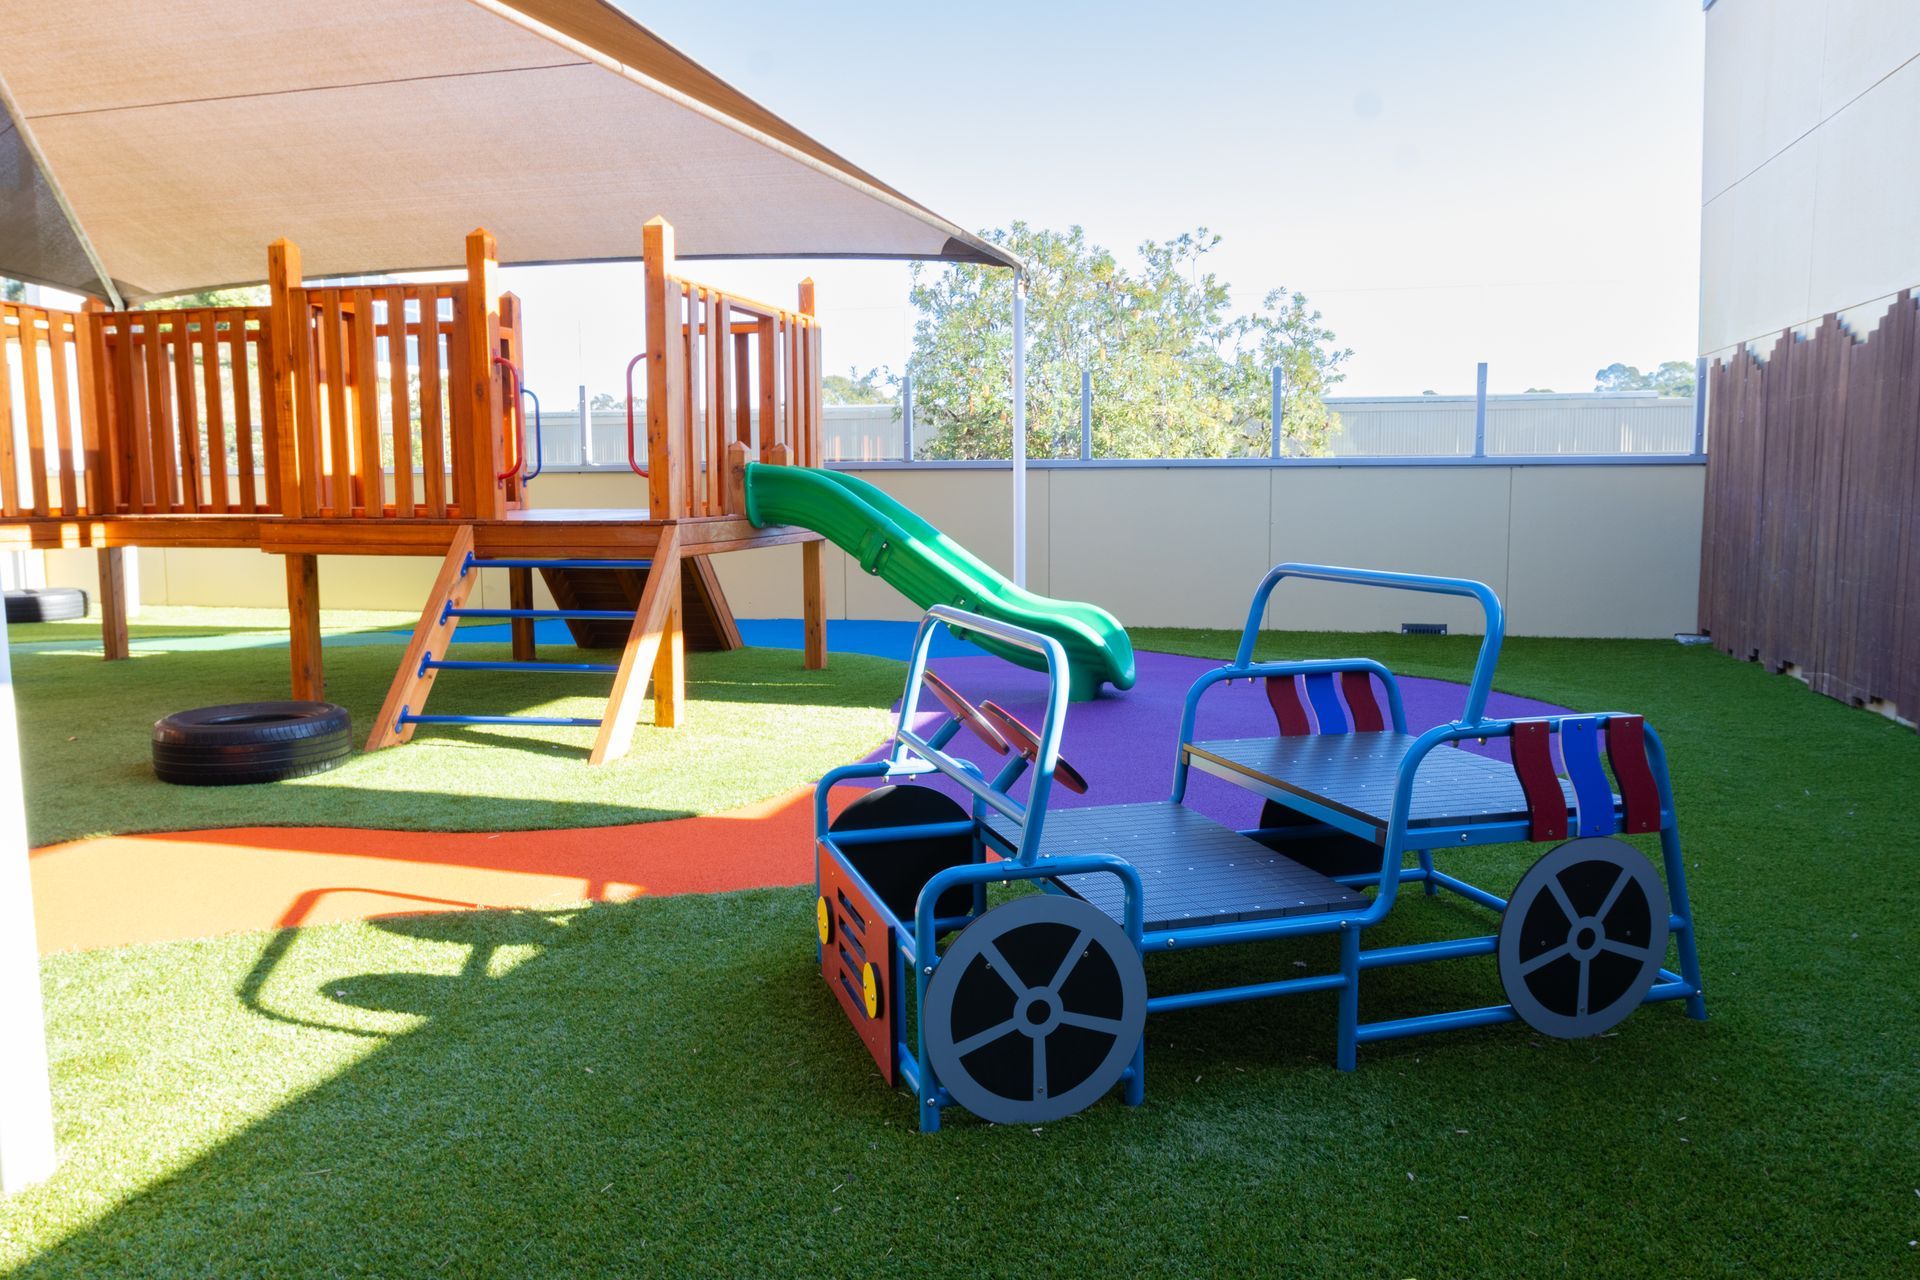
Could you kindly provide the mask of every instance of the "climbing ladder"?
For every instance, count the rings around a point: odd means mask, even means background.
[[[625,755],[649,684],[672,688],[676,696],[656,700],[656,723],[668,728],[682,699],[688,613],[698,617],[697,636],[701,648],[731,648],[740,645],[738,632],[707,558],[680,556],[678,529],[667,525],[656,550],[646,559],[484,558],[475,555],[472,526],[461,526],[455,535],[366,746],[369,751],[410,741],[417,725],[524,725],[598,728],[589,761],[598,765]],[[614,677],[606,711],[598,718],[524,715],[428,714],[424,709],[439,671],[571,673]],[[462,619],[511,622],[516,628],[514,660],[458,660],[448,657],[453,632]],[[565,621],[582,647],[622,648],[619,663],[532,661],[531,625],[544,618]],[[505,569],[517,575],[512,608],[466,606],[481,569]],[[529,574],[539,571],[557,600],[555,609],[532,608]]]

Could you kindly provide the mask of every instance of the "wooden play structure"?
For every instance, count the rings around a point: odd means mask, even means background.
[[[405,742],[418,724],[488,719],[424,713],[438,670],[465,667],[510,670],[535,666],[534,621],[563,617],[581,645],[619,647],[618,663],[560,668],[614,676],[608,705],[598,725],[591,760],[602,763],[625,752],[650,684],[657,726],[675,726],[684,713],[686,647],[736,648],[740,640],[710,556],[771,545],[801,543],[806,666],[826,664],[820,535],[787,525],[756,529],[745,517],[742,478],[748,461],[807,466],[819,463],[821,339],[809,280],[791,309],[740,298],[675,274],[673,228],[658,217],[645,225],[645,441],[633,439],[634,506],[615,509],[532,509],[526,495],[538,458],[530,456],[521,392],[523,318],[517,297],[500,290],[495,239],[482,229],[467,236],[465,278],[446,283],[307,286],[296,245],[280,240],[268,248],[269,304],[242,308],[72,312],[0,302],[0,546],[11,549],[97,548],[106,657],[127,656],[124,547],[251,547],[286,558],[293,697],[321,699],[319,555],[437,555],[442,564],[367,747]],[[447,642],[462,617],[504,618],[512,624],[513,663],[462,663],[447,658]],[[511,609],[466,608],[478,571],[492,567],[509,573]],[[552,610],[533,607],[536,572],[556,601]]]

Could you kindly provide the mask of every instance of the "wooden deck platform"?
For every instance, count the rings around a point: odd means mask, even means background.
[[[246,547],[274,554],[387,555],[443,556],[459,527],[472,527],[478,555],[497,556],[527,553],[588,556],[605,553],[642,554],[657,546],[665,521],[650,520],[645,509],[517,509],[496,520],[472,520],[456,517],[391,520],[226,514],[147,514],[94,517],[16,517],[0,521],[0,551],[140,547]],[[787,525],[758,530],[741,516],[681,517],[682,554],[700,555],[819,540],[820,534]]]

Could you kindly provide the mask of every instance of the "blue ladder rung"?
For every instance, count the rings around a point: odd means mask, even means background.
[[[597,718],[525,716],[503,715],[432,715],[416,714],[403,710],[398,718],[399,724],[452,725],[522,725],[556,727],[599,727],[603,721]]]
[[[454,607],[449,604],[443,608],[442,621],[452,618],[536,619],[579,619],[632,621],[635,612],[614,610],[580,610],[517,608],[474,608]]]
[[[615,664],[543,662],[534,661],[440,660],[429,656],[422,661],[421,672],[432,669],[451,670],[529,672],[607,675],[616,675],[620,669]]]
[[[599,569],[634,570],[651,568],[651,559],[531,558],[480,558],[469,552],[462,567],[462,574],[471,567],[539,569],[543,568],[566,569]]]

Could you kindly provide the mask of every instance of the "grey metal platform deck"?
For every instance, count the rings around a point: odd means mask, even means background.
[[[1277,791],[1313,800],[1373,827],[1376,842],[1384,843],[1400,763],[1417,736],[1390,731],[1207,741],[1186,746],[1193,767],[1236,783]],[[1413,781],[1408,828],[1450,827],[1529,819],[1524,792],[1510,763],[1444,745],[1426,754]],[[1562,778],[1559,783],[1572,806],[1572,787]]]
[[[1047,815],[1040,857],[1104,852],[1126,859],[1139,871],[1144,889],[1145,928],[1149,931],[1185,926],[1363,909],[1370,899],[1186,807],[1169,801],[1053,811]],[[1057,882],[1115,919],[1123,918],[1124,892],[1120,879],[1104,872],[1057,877]],[[1011,844],[1019,839],[1016,826],[996,813],[987,819],[995,834]]]

